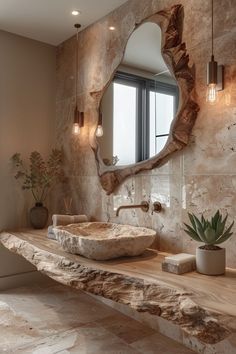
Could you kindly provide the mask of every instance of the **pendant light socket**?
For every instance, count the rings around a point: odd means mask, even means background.
[[[81,24],[78,23],[73,26],[78,30],[80,27],[81,29]]]
[[[74,112],[74,123],[80,124],[79,125],[80,128],[84,126],[84,112],[80,112],[77,108],[77,107],[76,105]]]
[[[103,120],[103,116],[101,110],[99,113],[98,125],[102,125]]]
[[[217,84],[217,77],[218,77],[217,73],[218,69],[218,65],[216,61],[215,62],[214,57],[212,54],[211,60],[212,61],[208,62],[207,69],[207,85],[213,84]]]
[[[84,112],[79,112],[79,126],[82,127],[84,126]]]

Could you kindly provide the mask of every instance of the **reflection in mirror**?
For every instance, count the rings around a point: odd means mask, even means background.
[[[100,148],[100,152],[103,162],[107,165],[127,165],[136,163],[150,158],[160,152],[164,146],[168,138],[171,123],[176,113],[178,106],[178,88],[174,79],[171,75],[161,55],[161,30],[156,23],[146,22],[134,31],[128,41],[123,60],[115,74],[113,79],[104,94],[101,102],[100,109],[102,119],[103,135],[97,138]]]

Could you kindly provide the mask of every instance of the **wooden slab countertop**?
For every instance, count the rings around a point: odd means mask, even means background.
[[[206,276],[193,272],[182,275],[177,275],[161,271],[161,263],[166,253],[158,253],[154,250],[148,250],[140,257],[123,258],[107,261],[95,261],[79,256],[66,253],[56,241],[47,239],[47,230],[4,231],[0,235],[0,241],[7,249],[24,257],[40,271],[59,282],[130,306],[140,312],[147,312],[161,317],[181,326],[183,330],[205,343],[214,344],[226,338],[236,330],[236,270],[227,268],[225,276]]]

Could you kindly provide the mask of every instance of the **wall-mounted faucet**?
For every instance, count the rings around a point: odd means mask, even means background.
[[[123,209],[128,209],[139,208],[144,212],[148,212],[149,208],[149,203],[146,201],[142,201],[141,204],[131,205],[123,205],[119,207],[118,208],[116,211],[116,217],[120,216],[119,215],[120,210]]]

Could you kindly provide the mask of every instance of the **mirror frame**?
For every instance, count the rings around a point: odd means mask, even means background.
[[[158,154],[147,160],[142,161],[135,164],[120,166],[106,166],[103,161],[100,155],[99,145],[95,134],[96,128],[92,135],[92,139],[90,143],[91,147],[94,152],[98,173],[102,187],[108,195],[114,192],[115,190],[127,177],[132,176],[144,171],[159,167],[166,163],[173,153],[182,149],[188,144],[189,138],[199,110],[199,107],[195,100],[195,69],[194,65],[189,66],[189,56],[187,53],[186,46],[182,39],[182,35],[184,10],[182,5],[175,5],[170,8],[158,12],[143,20],[137,24],[131,34],[141,25],[146,22],[151,22],[155,23],[161,28],[162,36],[161,50],[163,58],[167,66],[177,83],[179,90],[179,108],[172,122],[168,139],[164,147]],[[98,92],[90,92],[91,96],[96,99],[97,105],[97,125],[98,123],[98,115],[101,99],[106,89],[112,80],[119,64],[104,89]]]

